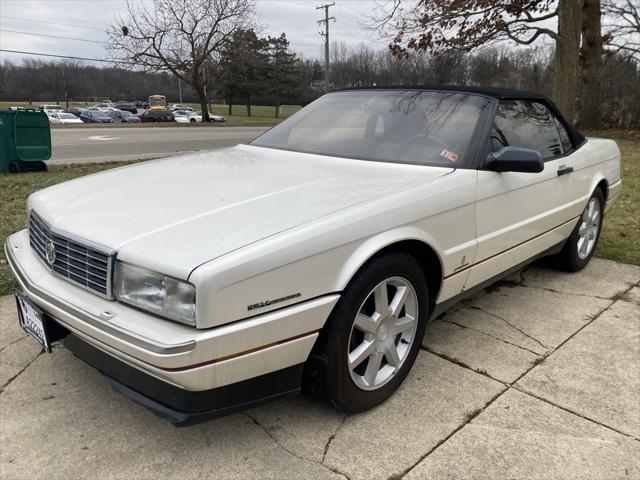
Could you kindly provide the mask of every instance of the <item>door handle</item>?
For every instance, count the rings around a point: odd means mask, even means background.
[[[574,169],[572,167],[560,166],[557,172],[558,177],[559,176],[560,176],[568,174],[572,172],[573,172]]]

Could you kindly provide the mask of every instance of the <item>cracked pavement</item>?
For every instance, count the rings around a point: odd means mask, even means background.
[[[466,478],[635,479],[640,477],[640,267],[595,258],[583,272],[569,275],[535,265],[452,309],[429,325],[414,367],[401,388],[384,404],[363,414],[345,415],[305,396],[278,401],[192,427],[175,428],[112,390],[105,378],[59,346],[48,356],[18,328],[13,297],[0,297],[0,477],[13,479],[124,478],[235,478],[462,479]]]

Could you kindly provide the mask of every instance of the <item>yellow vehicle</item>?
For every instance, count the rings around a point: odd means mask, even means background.
[[[163,110],[167,108],[167,104],[166,97],[162,95],[152,95],[148,98],[149,108],[151,110]]]

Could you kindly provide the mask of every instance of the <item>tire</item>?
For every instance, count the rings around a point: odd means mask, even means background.
[[[190,122],[192,123],[196,123],[196,120],[195,119],[191,119]]]
[[[596,188],[586,205],[584,210],[574,229],[568,238],[562,250],[556,255],[551,257],[550,262],[553,266],[569,272],[576,272],[584,268],[589,262],[595,251],[601,233],[604,209],[604,196],[601,188]],[[594,226],[593,213],[589,214],[592,207],[597,214],[597,225]],[[581,233],[585,232],[586,228],[585,239],[582,238]]]
[[[414,257],[403,253],[391,253],[373,259],[360,270],[345,289],[320,334],[305,366],[303,385],[305,391],[326,402],[346,412],[360,412],[371,408],[385,401],[402,383],[412,366],[418,353],[429,314],[429,303],[427,282],[424,273]],[[382,294],[380,304],[392,307],[398,293],[405,292],[406,303],[394,316],[387,316],[377,320],[374,310],[382,310],[376,304],[376,292],[387,291],[388,300],[385,305]],[[356,315],[360,319],[367,319],[365,330],[356,324]],[[356,360],[358,352],[369,352],[362,355],[363,361]],[[401,333],[395,333],[398,328],[407,328]],[[374,366],[380,365],[379,372]],[[390,354],[395,350],[396,356]],[[355,360],[351,365],[349,359]]]

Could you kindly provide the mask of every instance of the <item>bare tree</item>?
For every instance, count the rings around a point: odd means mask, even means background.
[[[238,29],[250,26],[255,6],[255,0],[152,0],[148,2],[137,2],[127,0],[128,15],[120,18],[108,29],[108,48],[112,58],[122,64],[156,71],[161,70],[170,72],[175,76],[193,87],[199,98],[204,120],[209,120],[206,90],[208,76],[214,74],[210,70],[215,63],[222,47]]]
[[[580,101],[579,106],[578,123],[581,128],[601,129],[601,88],[603,57],[603,48],[601,32],[601,9],[600,0],[584,0],[583,11],[581,53],[580,57],[581,65]]]
[[[394,0],[390,7],[381,9],[382,14],[375,16],[371,23],[372,28],[385,31],[390,35],[390,51],[397,56],[405,56],[411,51],[463,50],[468,51],[499,41],[511,41],[521,45],[533,45],[538,39],[546,37],[555,43],[555,66],[553,88],[553,97],[568,117],[574,119],[576,115],[577,86],[582,15],[582,0],[467,0],[419,0],[408,6],[406,0]],[[549,21],[557,17],[557,30],[549,29]]]
[[[632,0],[604,0],[602,6],[603,13],[607,16],[603,26],[605,44],[615,53],[640,60],[640,3]]]

